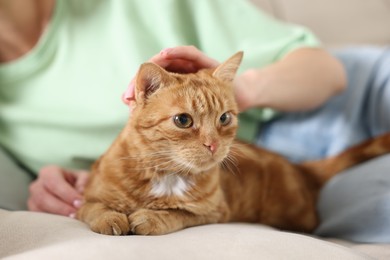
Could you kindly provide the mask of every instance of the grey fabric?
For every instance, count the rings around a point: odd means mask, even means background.
[[[16,164],[0,146],[0,208],[11,210],[23,210],[27,209],[28,187],[33,178],[24,170]]]
[[[343,172],[336,176],[324,186],[319,199],[318,208],[322,222],[316,231],[316,235],[331,237],[336,237],[357,242],[390,243],[390,155],[385,155]]]

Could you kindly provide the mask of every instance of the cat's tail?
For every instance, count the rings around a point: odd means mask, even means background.
[[[385,154],[390,153],[390,133],[385,134],[366,141],[360,144],[347,149],[347,150],[338,155],[324,159],[316,161],[310,161],[300,164],[300,166],[306,169],[316,177],[321,184],[323,184],[335,175],[346,169],[350,168],[354,166],[374,158]]]

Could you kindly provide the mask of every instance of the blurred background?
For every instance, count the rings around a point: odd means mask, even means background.
[[[365,45],[390,46],[390,0],[250,0],[257,6],[278,19],[303,25],[311,29],[320,39],[326,48],[337,48],[354,45]]]

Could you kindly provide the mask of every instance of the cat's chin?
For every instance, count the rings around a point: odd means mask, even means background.
[[[217,153],[213,155],[214,154],[208,153],[190,153],[194,156],[189,157],[187,156],[181,156],[180,154],[176,154],[171,157],[167,158],[167,160],[172,162],[169,171],[174,172],[186,174],[199,174],[207,172],[220,165],[226,157],[229,151],[222,151],[222,150]],[[169,169],[164,169],[167,170]]]
[[[214,168],[219,166],[222,162],[226,156],[219,156],[215,157],[211,157],[205,158],[203,161],[202,159],[200,164],[196,167],[197,171],[196,172],[197,174],[206,172],[211,170]]]
[[[209,171],[216,167],[220,164],[219,161],[211,160],[205,160],[204,162],[197,165],[192,166],[190,172],[192,174],[201,174]]]

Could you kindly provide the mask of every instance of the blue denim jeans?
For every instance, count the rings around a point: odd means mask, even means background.
[[[261,132],[258,137],[257,144],[279,153],[296,162],[322,158],[336,154],[355,144],[359,143],[371,137],[390,131],[390,48],[356,47],[341,50],[333,53],[343,64],[347,72],[348,80],[348,87],[345,92],[331,99],[321,107],[313,111],[298,113],[285,114],[274,120],[262,126]],[[337,237],[362,242],[390,242],[390,155],[386,155],[343,172],[330,181],[324,188],[321,194],[318,207],[322,222],[316,233],[320,235]]]

